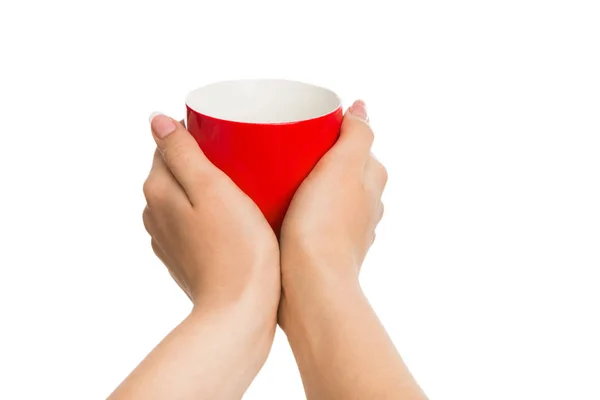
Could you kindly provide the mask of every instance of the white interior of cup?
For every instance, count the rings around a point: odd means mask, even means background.
[[[339,98],[333,91],[317,86],[295,81],[271,79],[261,79],[257,80],[243,80],[218,82],[202,87],[191,92],[186,99],[186,104],[193,110],[201,114],[219,119],[249,123],[272,124],[296,122],[317,118],[328,114],[336,110],[342,104]]]

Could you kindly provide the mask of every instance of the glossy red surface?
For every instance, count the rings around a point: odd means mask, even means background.
[[[209,160],[228,175],[259,207],[278,236],[284,216],[295,192],[322,156],[331,148],[338,138],[343,114],[341,106],[333,112],[324,116],[304,121],[278,124],[261,124],[234,122],[213,118],[199,113],[187,106],[187,119],[188,129],[194,137]]]

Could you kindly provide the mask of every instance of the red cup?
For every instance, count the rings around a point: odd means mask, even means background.
[[[187,127],[209,160],[224,172],[256,203],[278,236],[285,214],[295,192],[322,156],[331,148],[338,138],[343,114],[340,98],[331,91],[317,86],[288,80],[241,80],[215,83],[192,91],[187,98]]]

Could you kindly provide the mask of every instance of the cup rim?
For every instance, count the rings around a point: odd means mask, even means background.
[[[233,123],[257,125],[285,125],[301,123],[320,119],[336,113],[342,109],[342,102],[340,97],[332,90],[321,86],[297,80],[270,78],[261,78],[255,79],[249,78],[247,79],[236,79],[216,81],[199,87],[189,92],[186,97],[185,102],[188,110],[204,117],[225,122]],[[286,118],[282,120],[274,121],[262,121],[250,120],[239,118],[227,118],[217,112],[205,111],[198,105],[199,101],[193,97],[199,97],[202,92],[213,89],[218,89],[219,86],[225,87],[235,85],[250,85],[248,84],[265,85],[273,84],[286,85],[290,87],[294,86],[298,89],[308,90],[312,91],[321,98],[328,97],[324,101],[328,101],[331,106],[326,107],[326,111],[315,113],[307,117],[297,118]]]

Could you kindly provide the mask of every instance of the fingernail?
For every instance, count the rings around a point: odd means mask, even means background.
[[[358,100],[353,103],[353,104],[349,109],[350,113],[351,113],[355,116],[360,118],[366,121],[368,121],[368,117],[366,105],[364,101],[362,100]]]
[[[158,138],[163,139],[176,130],[176,126],[171,119],[162,113],[158,112],[153,112],[150,116],[150,120],[151,128],[154,133]]]

